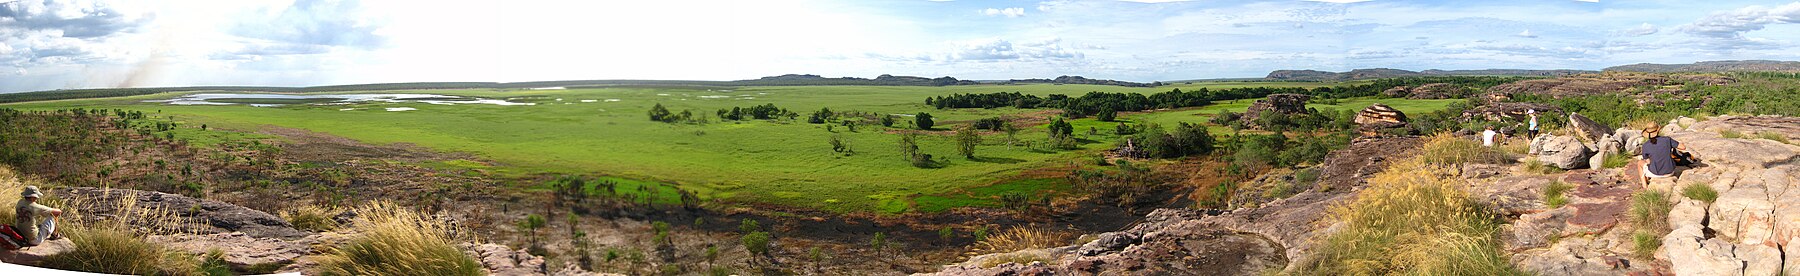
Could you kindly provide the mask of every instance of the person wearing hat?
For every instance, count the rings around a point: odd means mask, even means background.
[[[1527,132],[1529,138],[1534,138],[1538,135],[1539,131],[1538,117],[1534,109],[1528,109],[1527,114],[1529,118],[1529,126]]]
[[[21,198],[16,205],[14,226],[19,235],[23,236],[28,245],[33,246],[41,244],[46,240],[53,240],[61,238],[55,234],[55,218],[63,214],[61,210],[35,203],[42,195],[37,186],[27,186],[21,194]]]
[[[1652,178],[1665,178],[1674,176],[1677,164],[1674,159],[1676,150],[1687,150],[1684,146],[1672,138],[1661,135],[1661,127],[1655,123],[1648,123],[1642,131],[1646,141],[1642,147],[1641,156],[1647,160],[1642,168],[1643,180],[1647,188]]]

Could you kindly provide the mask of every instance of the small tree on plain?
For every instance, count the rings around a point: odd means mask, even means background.
[[[915,124],[919,129],[923,130],[927,130],[931,129],[934,125],[934,120],[930,113],[921,112],[915,115]]]
[[[981,137],[974,127],[967,125],[956,128],[956,139],[959,153],[968,159],[974,159],[973,155],[975,148],[981,141]]]

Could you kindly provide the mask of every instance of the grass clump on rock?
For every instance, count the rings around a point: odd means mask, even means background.
[[[1422,149],[1420,157],[1426,164],[1445,166],[1458,166],[1469,163],[1492,164],[1500,164],[1509,161],[1509,155],[1494,147],[1484,147],[1477,141],[1459,138],[1449,134],[1445,133],[1429,137]]]
[[[974,247],[981,251],[993,253],[1000,252],[1011,252],[1023,250],[1054,247],[1069,244],[1073,239],[1067,234],[1031,227],[1016,227],[987,236],[976,243]]]
[[[280,212],[280,216],[287,221],[297,229],[315,232],[321,232],[332,231],[339,227],[339,223],[333,218],[342,211],[332,208],[310,205],[300,205]]]
[[[314,272],[320,275],[485,275],[485,270],[481,264],[458,247],[451,236],[454,230],[439,221],[426,218],[418,213],[382,202],[377,202],[358,210],[358,216],[352,223],[361,234],[342,246],[329,251],[317,259],[319,265]]]
[[[1568,200],[1567,196],[1565,195],[1567,191],[1573,188],[1571,185],[1558,181],[1557,182],[1553,182],[1546,186],[1544,192],[1545,203],[1551,208],[1557,208],[1567,204]]]
[[[173,250],[160,245],[148,242],[130,232],[114,226],[88,226],[57,229],[75,245],[73,250],[48,257],[39,265],[45,267],[66,270],[112,274],[145,275],[187,275],[202,274],[198,261],[190,254]]]
[[[1700,183],[1696,183],[1688,185],[1682,189],[1682,195],[1688,198],[1701,201],[1711,205],[1718,198],[1718,192],[1708,185]]]
[[[1499,229],[1499,218],[1461,188],[1450,167],[1463,162],[1478,160],[1483,153],[1457,152],[1487,150],[1462,145],[1461,138],[1438,134],[1425,143],[1422,156],[1397,161],[1384,171],[1369,178],[1369,187],[1349,203],[1331,208],[1329,219],[1342,224],[1339,230],[1322,237],[1316,258],[1302,265],[1303,274],[1326,275],[1524,275],[1500,252],[1496,234]]]

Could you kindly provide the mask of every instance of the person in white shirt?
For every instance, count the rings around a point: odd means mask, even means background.
[[[1534,109],[1528,109],[1527,115],[1529,116],[1529,125],[1527,133],[1529,138],[1535,138],[1539,132],[1538,117]]]
[[[1493,126],[1487,126],[1485,131],[1482,132],[1482,136],[1483,146],[1491,147],[1495,146],[1495,140],[1498,133],[1495,131]]]

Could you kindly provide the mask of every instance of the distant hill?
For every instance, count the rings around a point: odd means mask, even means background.
[[[1749,60],[1730,60],[1726,61],[1705,61],[1688,64],[1660,64],[1642,63],[1604,68],[1604,71],[1621,71],[1658,73],[1675,72],[1726,72],[1749,71],[1770,71],[1793,72],[1800,71],[1800,61]]]
[[[1505,69],[1463,70],[1436,70],[1414,71],[1386,68],[1371,68],[1369,69],[1357,69],[1342,73],[1314,70],[1277,70],[1268,74],[1264,79],[1271,80],[1296,81],[1340,81],[1387,78],[1417,76],[1559,76],[1586,73],[1593,73],[1597,71],[1577,70],[1539,70]]]
[[[1110,85],[1130,87],[1147,87],[1160,86],[1161,82],[1153,83],[1142,83],[1112,80],[1102,79],[1090,79],[1079,76],[1066,76],[1060,76],[1054,79],[1015,79],[1006,81],[1001,83],[1008,84],[1079,84],[1102,85]]]

